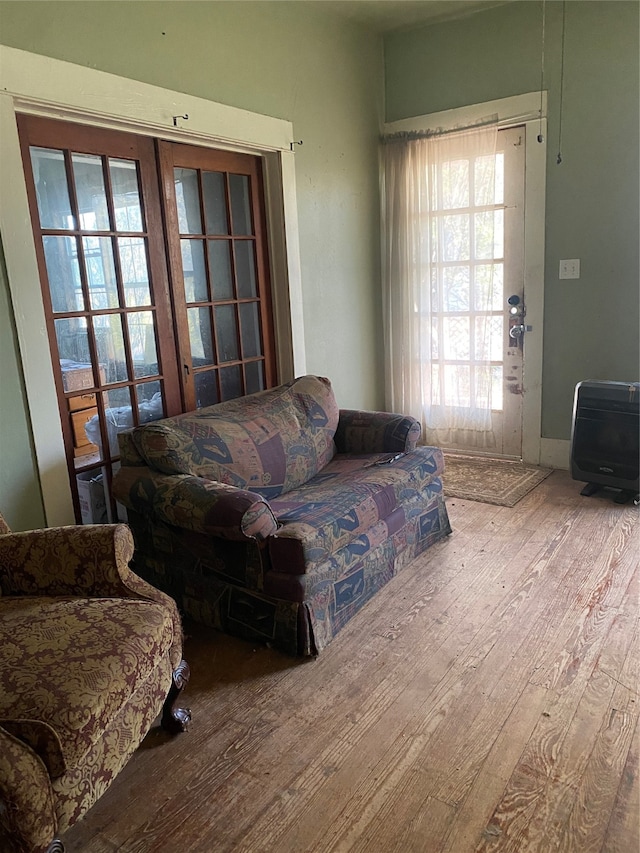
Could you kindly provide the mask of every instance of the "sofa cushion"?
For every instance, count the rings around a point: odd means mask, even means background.
[[[388,463],[389,454],[366,455],[338,455],[313,479],[291,493],[270,501],[270,506],[281,528],[268,541],[271,566],[275,571],[293,574],[303,574],[313,570],[313,566],[325,561],[336,552],[357,541],[360,536],[384,522],[385,536],[393,533],[396,525],[404,524],[406,508],[413,503],[420,506],[427,488],[444,470],[443,451],[434,447],[420,447]]]
[[[338,407],[328,378],[304,376],[279,387],[138,427],[133,432],[133,440],[138,451],[150,467],[167,474],[189,474],[232,485],[271,498],[296,488],[310,479],[328,463],[335,453],[334,437],[338,423]]]
[[[170,612],[159,603],[129,599],[97,599],[22,597],[0,598],[0,726],[33,748],[42,759],[53,779],[76,766],[109,726],[110,722],[137,689],[152,675],[159,657],[167,656],[173,642],[174,627]]]

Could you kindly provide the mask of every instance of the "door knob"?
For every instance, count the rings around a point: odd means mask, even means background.
[[[509,330],[509,334],[510,338],[515,339],[521,338],[524,334],[526,332],[532,331],[532,326],[530,325],[519,324],[512,326]]]

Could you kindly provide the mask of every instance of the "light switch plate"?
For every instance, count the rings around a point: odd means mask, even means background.
[[[565,259],[560,261],[559,274],[560,279],[580,279],[580,259]]]

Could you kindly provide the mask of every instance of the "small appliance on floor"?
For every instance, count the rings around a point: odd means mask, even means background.
[[[577,384],[575,391],[571,440],[571,474],[573,479],[587,483],[580,494],[589,496],[606,487],[616,489],[615,503],[624,503],[631,499],[638,503],[640,487],[640,383],[627,383],[615,381],[583,381]]]

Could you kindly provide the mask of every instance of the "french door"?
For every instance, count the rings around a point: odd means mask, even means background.
[[[116,520],[119,510],[111,496],[111,480],[119,465],[118,432],[143,423],[272,386],[276,380],[260,158],[169,143],[137,135],[26,116],[17,117],[70,482],[78,521],[97,522]]]
[[[264,355],[273,351],[273,327],[264,232],[263,195],[256,190],[261,186],[260,161],[258,157],[159,141],[158,150],[162,182],[173,295],[183,310],[177,312],[177,338],[187,411],[270,387],[275,383],[274,360]]]

